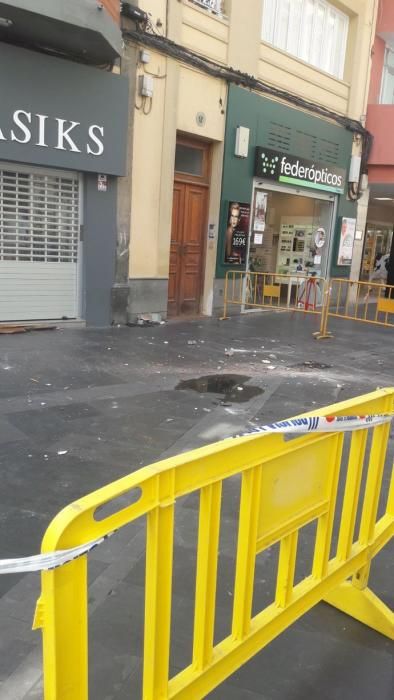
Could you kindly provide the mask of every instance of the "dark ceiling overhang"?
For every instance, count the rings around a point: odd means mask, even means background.
[[[88,63],[99,64],[111,63],[120,55],[122,43],[120,28],[97,0],[34,0],[0,0],[0,41],[16,44],[65,56]]]

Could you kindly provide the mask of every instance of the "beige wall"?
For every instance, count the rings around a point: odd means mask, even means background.
[[[141,99],[137,94],[133,143],[131,232],[130,243],[130,277],[135,279],[168,278],[176,131],[180,131],[212,141],[212,172],[209,222],[215,226],[216,238],[208,241],[205,268],[203,311],[210,314],[216,253],[227,86],[224,82],[151,51],[151,59],[145,70],[155,74],[153,104],[145,103],[147,114],[141,109]],[[153,26],[159,21],[158,32],[166,33],[171,39],[220,64],[231,66],[339,113],[358,119],[365,115],[368,90],[368,74],[376,11],[376,0],[331,0],[350,16],[350,32],[346,61],[345,80],[339,80],[261,42],[262,0],[226,0],[225,5],[228,18],[219,18],[185,0],[140,0],[138,6],[150,13]],[[205,126],[201,127],[196,123],[196,113],[202,111],[206,116]],[[142,75],[145,68],[139,64],[137,72]]]
[[[205,313],[210,313],[210,302],[215,266],[221,179],[222,147],[224,136],[227,87],[225,82],[211,77],[150,51],[151,59],[145,70],[163,77],[154,78],[154,94],[150,113],[145,115],[141,109],[135,109],[130,256],[130,278],[168,278],[176,133],[184,132],[212,142],[212,160],[211,187],[208,223],[213,224],[216,238],[208,242],[206,251],[203,308]],[[213,18],[203,10],[183,6],[177,3],[171,3],[168,18],[171,37],[178,36],[178,40],[196,50],[200,41],[207,42],[207,49],[203,51],[215,59],[224,50],[223,58],[226,59],[228,23]],[[166,14],[164,2],[148,0],[140,3],[141,8],[151,11],[153,24],[159,18],[164,26]],[[197,112],[204,112],[206,119],[204,126],[199,126],[196,120]],[[141,98],[136,95],[136,106],[141,107]],[[212,31],[217,39],[209,36],[209,29],[212,24]],[[143,66],[138,66],[138,74],[143,75]]]

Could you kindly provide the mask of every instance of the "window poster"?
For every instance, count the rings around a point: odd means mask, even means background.
[[[255,204],[254,215],[253,230],[259,232],[264,232],[266,224],[267,198],[267,193],[257,189],[255,197]]]
[[[352,218],[343,217],[342,222],[341,232],[338,255],[338,266],[347,266],[351,265],[353,254],[353,247],[356,230],[356,219]]]
[[[236,264],[240,265],[245,263],[246,259],[248,235],[249,233],[250,209],[250,205],[245,203],[233,202],[229,203],[226,233],[225,238],[225,264]]]

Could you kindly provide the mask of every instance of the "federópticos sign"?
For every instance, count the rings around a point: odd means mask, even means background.
[[[289,184],[343,194],[346,183],[346,171],[330,164],[324,164],[288,154],[279,152],[261,147],[256,147],[255,172],[255,176],[285,184]]]

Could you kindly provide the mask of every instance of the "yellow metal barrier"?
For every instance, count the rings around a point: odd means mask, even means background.
[[[323,310],[320,329],[319,333],[315,334],[318,339],[329,338],[333,336],[328,329],[329,318],[339,318],[388,327],[394,327],[394,286],[335,278],[329,281],[328,298]]]
[[[340,432],[325,434],[314,433],[288,440],[281,435],[257,435],[231,439],[154,464],[88,495],[64,509],[49,526],[43,542],[42,552],[70,548],[106,535],[141,516],[147,516],[146,578],[143,700],[176,699],[195,700],[202,698],[318,602],[324,600],[390,638],[394,638],[394,615],[367,587],[371,560],[394,534],[394,479],[393,475],[384,514],[377,518],[390,424],[386,424],[352,433],[349,450],[343,450],[344,434]],[[45,700],[88,700],[88,664],[87,555],[56,569],[42,573],[42,593],[37,607],[35,625],[43,628]],[[200,493],[193,652],[192,664],[169,680],[173,545],[176,499],[196,491]],[[223,481],[237,474],[242,476],[231,634],[214,645],[217,570]],[[278,542],[280,546],[276,591],[273,602],[252,616],[255,562],[258,553]],[[353,415],[394,412],[394,389],[385,389],[328,407],[320,415]],[[301,528],[312,522],[318,523],[310,574],[298,583],[294,583],[298,535]],[[134,489],[138,490],[139,500],[102,520],[97,519],[97,509]],[[334,557],[331,553],[335,507],[339,508],[340,523]],[[345,485],[337,504],[339,477],[342,468]],[[361,522],[356,534],[355,523],[359,500],[361,504]],[[361,490],[362,475],[366,478],[365,489]]]
[[[242,306],[243,310],[263,308],[284,310],[301,311],[316,314],[321,314],[322,310],[326,282],[324,278],[298,274],[290,275],[271,273],[235,271],[231,270],[226,272],[224,292],[224,306],[223,319],[227,318],[228,305]]]

